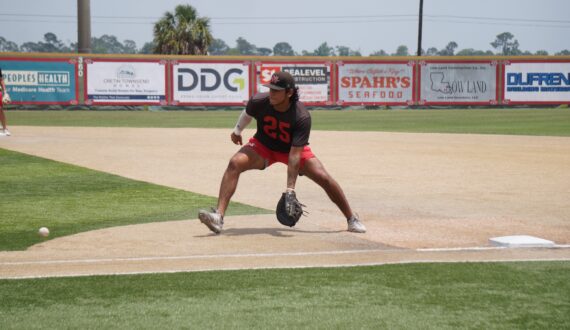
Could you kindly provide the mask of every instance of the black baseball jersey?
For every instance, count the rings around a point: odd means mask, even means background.
[[[254,137],[271,150],[279,152],[289,153],[292,146],[299,147],[305,146],[309,144],[309,138],[311,127],[311,118],[309,112],[301,102],[297,102],[293,105],[285,112],[276,111],[269,101],[269,93],[258,93],[251,98],[246,107],[246,113],[256,119],[257,123],[257,131]]]

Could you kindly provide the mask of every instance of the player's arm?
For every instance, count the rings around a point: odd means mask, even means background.
[[[296,182],[299,172],[300,162],[301,158],[301,154],[304,148],[303,146],[299,147],[292,146],[290,150],[289,155],[288,161],[287,180],[287,190],[292,190],[295,188]]]
[[[231,139],[234,144],[242,145],[242,143],[243,143],[241,134],[242,132],[252,120],[253,117],[248,114],[247,114],[246,110],[243,110],[239,117],[233,132],[231,134]]]

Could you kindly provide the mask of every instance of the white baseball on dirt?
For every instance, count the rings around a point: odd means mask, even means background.
[[[49,229],[46,227],[41,227],[38,232],[39,235],[43,237],[47,237],[49,234]]]

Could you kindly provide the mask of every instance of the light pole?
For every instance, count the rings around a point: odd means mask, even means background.
[[[419,16],[418,33],[418,41],[417,56],[421,56],[422,48],[422,35],[423,15],[423,0],[420,0]]]
[[[91,53],[91,29],[90,0],[77,0],[78,16],[77,14],[78,22],[78,53]]]

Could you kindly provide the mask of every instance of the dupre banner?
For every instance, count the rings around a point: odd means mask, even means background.
[[[437,104],[441,105],[450,104],[454,104],[465,105],[469,104],[478,105],[490,105],[498,103],[498,95],[497,91],[498,81],[498,66],[496,61],[489,61],[483,62],[479,61],[465,62],[421,61],[420,64],[420,73],[419,104]]]
[[[171,103],[175,105],[244,105],[250,97],[250,63],[242,61],[193,62],[179,61],[172,64],[172,75],[173,99]]]
[[[147,61],[125,60],[85,59],[85,100],[87,104],[113,104],[130,105],[149,104],[166,105],[166,61],[155,61],[151,60]]]
[[[77,61],[74,59],[46,59],[38,58],[28,59],[0,58],[0,65],[7,91],[11,98],[12,104],[78,104],[77,70]]]
[[[333,65],[329,62],[265,62],[261,63],[256,63],[256,92],[268,92],[268,89],[262,85],[269,83],[273,73],[282,71],[289,72],[294,78],[299,91],[301,101],[308,105],[328,105],[332,104],[331,71]]]
[[[504,68],[504,92],[503,103],[508,104],[566,104],[570,103],[570,61],[551,61],[547,62],[529,61],[517,61],[513,60],[505,63]]]
[[[413,104],[415,98],[414,87],[414,77],[415,63],[411,61],[391,62],[370,61],[348,62],[343,62],[339,61],[337,64],[338,77],[337,82],[337,103],[341,105],[404,105]]]

